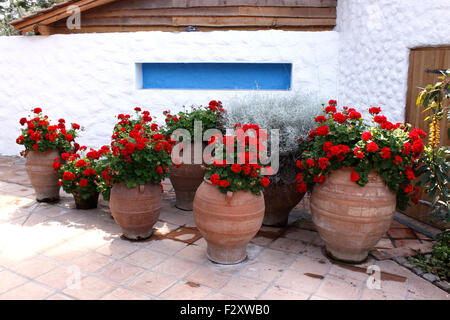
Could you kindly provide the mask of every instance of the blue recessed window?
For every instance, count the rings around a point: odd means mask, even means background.
[[[210,90],[290,90],[291,86],[292,64],[288,63],[143,63],[138,65],[142,78],[139,87],[146,89],[187,89]]]

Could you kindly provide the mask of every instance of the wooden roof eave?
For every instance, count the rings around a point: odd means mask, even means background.
[[[70,6],[74,5],[79,7],[81,12],[103,5],[113,2],[118,0],[71,0],[56,4],[50,8],[44,9],[26,17],[18,20],[12,21],[10,24],[17,30],[22,34],[35,30],[39,30],[39,27],[48,25],[55,22],[66,18],[73,14],[73,12],[68,12],[67,10]]]

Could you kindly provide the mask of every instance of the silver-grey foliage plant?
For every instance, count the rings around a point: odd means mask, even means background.
[[[233,128],[234,123],[249,123],[256,124],[262,129],[268,130],[279,129],[280,139],[280,156],[295,153],[298,149],[298,138],[306,139],[311,129],[315,127],[315,117],[320,114],[323,109],[322,103],[326,100],[321,100],[317,93],[311,92],[309,93],[291,93],[287,95],[265,94],[252,94],[234,97],[227,104],[227,113],[225,119],[226,128]]]

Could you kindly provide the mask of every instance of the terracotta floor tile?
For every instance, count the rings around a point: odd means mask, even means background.
[[[406,240],[395,240],[396,246],[400,248],[401,247],[413,247],[413,248],[421,244],[422,243],[418,240],[410,239]]]
[[[358,285],[353,283],[335,280],[329,278],[325,278],[322,282],[318,288],[315,293],[316,295],[331,299],[340,300],[353,300],[358,299],[359,293],[361,290],[362,285],[360,284]]]
[[[268,248],[266,248],[261,252],[257,258],[257,261],[271,264],[283,267],[285,267],[292,263],[296,258],[296,255],[291,253],[276,250]]]
[[[70,265],[74,265],[79,267],[82,270],[90,273],[94,273],[96,272],[101,268],[114,261],[113,259],[104,255],[94,252],[90,252],[85,255],[75,259],[70,262]]]
[[[74,285],[63,290],[63,293],[81,300],[90,300],[97,299],[109,292],[111,292],[116,286],[110,282],[91,276],[82,279],[78,286]]]
[[[266,246],[270,244],[274,239],[256,235],[250,242],[261,246]]]
[[[408,291],[408,298],[424,300],[450,300],[450,293],[446,293],[446,292],[438,288],[429,282],[423,279],[419,279],[411,281],[411,285]]]
[[[100,299],[103,300],[151,300],[153,299],[144,295],[125,288],[120,287],[109,293],[107,294]]]
[[[412,230],[408,229],[398,228],[391,228],[388,232],[390,236],[394,239],[416,239],[416,237]]]
[[[241,277],[235,277],[229,281],[222,287],[220,291],[226,293],[233,295],[238,296],[249,299],[256,299],[267,287],[267,283],[262,282]]]
[[[77,279],[81,279],[83,276],[82,270],[68,266],[62,266],[57,268],[47,273],[36,278],[35,280],[48,286],[58,290],[62,290],[73,283],[73,281],[77,281]]]
[[[306,293],[312,293],[314,289],[316,289],[322,280],[320,278],[308,276],[303,273],[299,271],[289,269],[284,272],[279,279],[276,280],[276,284],[280,286],[295,290],[296,291],[300,291]]]
[[[200,247],[206,248],[207,247],[207,243],[205,239],[203,237],[194,242],[194,244]]]
[[[55,294],[54,294],[46,299],[47,300],[75,300],[67,296],[62,294],[57,293]]]
[[[200,232],[197,228],[191,228],[181,227],[176,230],[173,231],[166,235],[167,238],[178,241],[184,242],[188,244],[191,244],[195,242],[199,239],[203,237],[202,236]]]
[[[315,240],[315,238],[319,236],[317,232],[296,228],[290,227],[283,235],[283,237],[295,240],[301,241],[307,244],[308,244]]]
[[[132,242],[120,239],[117,239],[97,249],[96,251],[104,255],[119,259],[124,257],[138,250],[139,246]]]
[[[0,294],[15,287],[17,287],[24,284],[24,283],[28,281],[27,279],[21,276],[7,270],[2,270],[4,271],[0,271]]]
[[[230,275],[210,268],[204,267],[200,267],[200,268],[189,274],[183,279],[187,281],[195,283],[204,286],[211,288],[216,288],[220,287],[223,283],[231,277]]]
[[[160,298],[170,300],[198,300],[206,298],[212,291],[206,287],[193,285],[188,282],[181,281],[159,295]]]
[[[323,258],[321,259],[317,259],[302,255],[297,258],[289,268],[298,271],[302,272],[305,274],[314,274],[323,276],[327,273],[331,266],[331,264],[328,260]]]
[[[193,245],[189,245],[180,251],[175,254],[175,256],[183,258],[191,261],[197,263],[203,263],[207,261],[206,253],[206,249],[204,248]]]
[[[277,277],[279,276],[284,269],[281,267],[259,262],[255,262],[257,263],[252,263],[248,265],[242,270],[240,274],[247,277],[262,281],[269,282],[273,281]]]
[[[26,283],[13,289],[1,295],[0,296],[0,300],[41,300],[46,298],[55,292],[45,287],[31,282]]]
[[[375,248],[386,249],[390,249],[394,248],[392,241],[389,239],[380,239],[380,240],[375,246]]]
[[[118,261],[107,266],[101,270],[98,274],[103,277],[115,282],[123,283],[145,270],[139,267],[128,264],[123,262]]]
[[[358,266],[346,265],[342,264],[342,265],[333,264],[330,269],[328,274],[336,278],[346,281],[353,281],[354,283],[361,282],[366,282],[370,274],[366,273],[368,267],[362,266]]]
[[[26,260],[11,269],[16,272],[30,278],[34,278],[60,266],[61,265],[48,258],[40,256],[36,256]]]
[[[158,234],[165,235],[166,235],[175,230],[180,227],[178,226],[167,222],[159,221],[154,225],[154,228]]]
[[[156,240],[149,242],[149,244],[145,247],[148,249],[154,250],[165,254],[173,254],[181,250],[187,246],[185,243],[168,239],[163,239],[161,240]]]
[[[160,263],[164,260],[168,258],[168,256],[162,253],[147,249],[143,248],[135,252],[123,259],[123,261],[146,269],[150,268]]]
[[[284,238],[279,238],[270,244],[270,248],[278,250],[280,250],[292,253],[298,253],[303,249],[306,247],[305,243],[300,241]]]
[[[49,218],[56,217],[65,214],[69,212],[67,209],[52,205],[49,205],[41,204],[32,212],[37,213],[38,213]]]
[[[314,296],[311,296],[309,300],[330,300],[330,299],[322,297],[316,295],[312,295]]]
[[[198,267],[198,264],[174,257],[172,257],[161,263],[155,267],[154,267],[153,271],[170,275],[174,277],[181,278],[185,276],[185,275],[193,270]]]
[[[308,245],[307,247],[300,251],[300,254],[310,257],[318,259],[324,259],[328,260],[328,258],[324,255],[323,251],[323,247],[312,245]]]
[[[161,292],[165,290],[174,284],[177,280],[170,278],[159,273],[154,272],[150,271],[147,271],[131,281],[131,282],[126,285],[129,287],[154,296],[158,296]]]
[[[307,300],[309,296],[310,295],[303,293],[299,293],[288,289],[277,287],[279,286],[273,286],[265,293],[261,296],[260,300]]]
[[[408,229],[409,227],[395,220],[393,220],[390,226],[390,228],[399,228]]]
[[[404,296],[399,296],[384,292],[385,291],[372,289],[365,288],[362,294],[360,299],[363,300],[405,300]]]

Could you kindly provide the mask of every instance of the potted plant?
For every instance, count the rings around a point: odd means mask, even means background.
[[[34,114],[28,119],[24,117],[20,119],[20,124],[26,127],[22,129],[22,134],[17,138],[16,142],[26,148],[20,154],[26,158],[26,170],[36,194],[36,200],[39,202],[53,202],[59,200],[59,187],[57,174],[53,170],[52,164],[54,159],[59,158],[60,153],[75,150],[80,146],[73,141],[77,136],[77,131],[81,128],[78,124],[72,123],[71,128],[66,128],[65,119],[59,119],[58,125],[51,125],[47,115],[43,115],[41,108],[36,108],[32,110]]]
[[[235,136],[225,136],[223,140],[216,138],[209,141],[216,144],[215,153],[212,164],[209,158],[207,159],[205,179],[196,192],[193,206],[195,223],[207,243],[207,257],[214,262],[224,264],[237,264],[246,258],[246,247],[248,243],[256,234],[261,227],[264,214],[264,197],[262,191],[270,182],[268,178],[263,176],[261,171],[263,167],[259,164],[255,149],[260,148],[256,142],[252,145],[245,143],[246,138],[241,136],[250,129],[258,130],[257,125],[244,125],[241,129],[239,125]],[[238,146],[243,142],[243,152],[238,152]]]
[[[171,145],[159,131],[158,125],[152,122],[152,118],[147,110],[142,112],[140,108],[136,108],[136,117],[122,114],[118,115],[119,122],[115,125],[111,145],[111,152],[106,154],[108,161],[108,171],[104,173],[113,185],[111,190],[109,202],[111,213],[116,222],[122,229],[124,236],[129,239],[138,240],[146,239],[152,235],[153,227],[159,217],[162,200],[162,189],[161,182],[169,173]]]
[[[271,134],[274,130],[279,130],[279,169],[275,174],[269,177],[271,184],[264,190],[265,210],[263,224],[267,226],[283,227],[287,224],[289,215],[292,210],[302,199],[305,193],[299,193],[296,188],[296,178],[297,172],[295,168],[296,160],[299,156],[297,139],[306,139],[311,129],[315,127],[314,119],[322,110],[321,104],[315,99],[313,94],[301,94],[297,93],[288,96],[262,95],[249,95],[233,99],[229,103],[229,107],[225,116],[226,127],[230,127],[235,123],[256,123]],[[273,154],[271,153],[273,162]]]
[[[59,157],[54,159],[53,167],[59,178],[58,182],[64,191],[73,195],[77,209],[87,210],[97,208],[98,203],[99,191],[106,192],[106,190],[100,188],[100,184],[103,180],[101,174],[105,169],[100,165],[99,160],[101,156],[110,151],[106,146],[97,151],[93,149],[86,153],[86,147],[82,146],[79,153],[66,152],[61,154],[61,159],[65,161],[62,165]]]
[[[299,192],[312,191],[311,202],[311,209],[313,220],[326,246],[327,252],[336,259],[356,263],[366,259],[369,251],[380,239],[390,226],[397,206],[403,210],[411,200],[420,190],[411,186],[415,177],[413,169],[424,148],[422,140],[426,135],[421,129],[415,129],[409,132],[409,126],[401,123],[394,124],[388,121],[385,116],[379,114],[382,109],[375,107],[368,109],[373,118],[371,124],[365,123],[360,113],[351,108],[344,107],[342,112],[337,112],[336,101],[331,100],[325,110],[325,114],[316,117],[317,128],[311,131],[309,139],[301,144],[303,154],[297,165],[301,170],[297,177]]]
[[[173,164],[170,168],[171,170],[170,179],[174,189],[176,197],[176,202],[175,206],[180,209],[190,211],[192,210],[194,196],[197,189],[203,180],[205,172],[202,166],[202,159],[199,164],[194,162],[194,144],[191,139],[190,141],[184,141],[178,146],[184,146],[180,153],[180,158],[172,155]],[[207,107],[193,107],[189,110],[182,111],[173,116],[169,111],[164,111],[166,124],[162,131],[164,135],[168,138],[175,134],[173,137],[175,143],[177,134],[180,129],[186,130],[193,139],[195,132],[195,122],[201,123],[201,129],[198,133],[202,135],[206,130],[213,129],[220,129],[222,126],[221,122],[224,111],[221,101],[212,100]],[[183,163],[182,158],[185,152],[189,152],[189,163]],[[204,144],[202,144],[202,153],[204,148]]]

